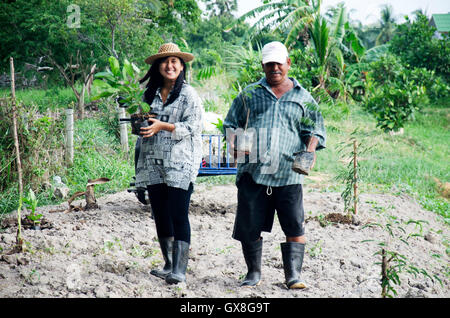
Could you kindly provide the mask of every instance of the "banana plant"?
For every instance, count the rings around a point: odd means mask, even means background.
[[[91,100],[97,100],[102,98],[113,97],[117,99],[120,104],[127,108],[126,109],[127,113],[132,114],[139,112],[142,113],[148,113],[150,110],[150,106],[143,101],[144,90],[139,86],[139,79],[140,69],[134,64],[125,59],[122,68],[121,67],[119,62],[115,57],[111,56],[109,59],[110,68],[105,71],[94,74],[95,79],[93,82],[93,87],[97,94]]]

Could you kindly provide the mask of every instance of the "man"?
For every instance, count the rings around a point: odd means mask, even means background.
[[[254,286],[260,283],[261,275],[261,262],[263,241],[261,235],[262,231],[270,232],[273,224],[275,209],[286,240],[281,245],[282,256],[287,287],[291,289],[302,289],[307,287],[300,277],[306,240],[304,232],[304,218],[302,190],[303,176],[291,170],[294,154],[303,150],[314,153],[313,167],[315,160],[315,151],[325,148],[326,134],[322,117],[318,110],[317,104],[309,93],[295,79],[287,77],[291,62],[286,48],[282,43],[275,41],[265,45],[262,50],[262,68],[266,76],[256,83],[249,85],[233,102],[223,124],[230,150],[234,152],[238,165],[236,184],[238,188],[238,204],[233,234],[234,239],[241,241],[244,258],[248,268],[248,272],[241,286]],[[256,137],[251,152],[240,153],[235,138],[242,138],[242,128],[253,131]]]

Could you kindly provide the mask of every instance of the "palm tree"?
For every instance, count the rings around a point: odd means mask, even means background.
[[[265,31],[270,30],[273,32],[278,31],[287,34],[285,44],[288,48],[293,46],[298,39],[302,37],[305,47],[308,43],[309,39],[308,31],[316,16],[320,14],[320,7],[322,0],[281,0],[273,2],[266,0],[262,5],[244,14],[235,21],[231,27],[235,25],[243,22],[248,18],[258,18],[257,22],[248,30],[248,35],[253,38]]]
[[[344,60],[341,48],[344,46],[342,42],[345,32],[345,25],[347,20],[346,9],[343,4],[339,4],[331,17],[330,26],[328,24],[325,18],[317,15],[311,26],[310,33],[314,50],[316,65],[319,69],[319,85],[314,89],[321,88],[325,88],[326,81],[330,79],[330,69],[332,63],[336,66],[339,73],[337,79],[341,77],[344,66]]]
[[[237,0],[202,0],[206,5],[206,9],[210,12],[210,16],[231,16],[232,12],[236,11],[238,7],[237,4]]]
[[[393,13],[393,9],[391,5],[384,5],[382,8],[381,12],[380,27],[380,32],[377,37],[376,41],[376,45],[380,45],[389,42],[390,40],[393,36],[395,30],[396,24],[395,20],[396,20]]]

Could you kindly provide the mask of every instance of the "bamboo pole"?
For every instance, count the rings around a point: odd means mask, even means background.
[[[11,84],[12,102],[13,124],[13,135],[16,155],[17,169],[18,174],[19,196],[19,205],[17,211],[17,217],[18,227],[16,237],[16,247],[20,250],[18,251],[23,251],[24,249],[23,241],[21,233],[21,214],[23,194],[23,184],[22,167],[20,155],[20,151],[18,138],[17,119],[17,112],[15,90],[15,77],[14,62],[13,57],[10,57]]]
[[[15,78],[14,61],[12,57],[10,57],[11,84],[12,100],[13,125],[13,135],[16,155],[17,169],[18,174],[19,194],[22,199],[23,195],[23,184],[22,167],[20,155],[20,151],[18,138],[17,123],[17,109],[16,105],[15,86]]]
[[[68,165],[72,165],[73,163],[74,156],[73,141],[73,131],[74,117],[73,119],[74,110],[70,108],[69,108],[67,109],[66,110],[66,161]]]

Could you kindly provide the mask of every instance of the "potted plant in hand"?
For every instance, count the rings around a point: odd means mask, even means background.
[[[132,133],[139,136],[140,127],[148,126],[148,118],[155,116],[150,113],[151,107],[143,99],[144,90],[139,86],[139,77],[140,69],[133,63],[131,63],[125,58],[122,69],[119,62],[116,58],[111,56],[109,59],[110,68],[103,72],[96,73],[93,83],[93,87],[97,94],[91,99],[96,100],[107,97],[113,97],[118,102],[120,107],[126,108],[126,112],[131,115],[129,120],[132,126]]]
[[[246,121],[244,131],[239,133],[236,137],[235,144],[236,151],[242,153],[250,153],[253,148],[253,143],[255,136],[253,130],[247,130],[248,126],[250,114],[250,109],[247,105],[246,100],[253,98],[252,91],[262,86],[258,85],[255,85],[242,91],[238,82],[239,92],[241,93],[237,96],[240,96],[241,100],[246,111]]]

